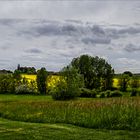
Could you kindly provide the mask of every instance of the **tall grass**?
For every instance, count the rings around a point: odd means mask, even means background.
[[[13,120],[25,121],[30,122],[35,122],[58,123],[62,123],[73,124],[79,126],[87,127],[91,128],[108,129],[121,129],[136,130],[140,130],[140,98],[138,97],[136,98],[116,98],[106,99],[86,100],[64,101],[37,101],[37,102],[30,100],[24,101],[1,101],[0,104],[0,115],[1,117]]]

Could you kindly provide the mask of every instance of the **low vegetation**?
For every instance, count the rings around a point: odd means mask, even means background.
[[[12,96],[14,95],[8,95],[12,97],[5,101],[4,98],[1,102],[0,100],[0,117],[12,120],[28,122],[45,123],[60,123],[71,124],[88,128],[105,129],[115,129],[136,130],[140,130],[140,99],[139,97],[131,98],[120,98],[98,99],[93,100],[89,99],[80,99],[68,101],[54,101],[50,98],[42,99],[42,96],[38,96],[37,95],[38,99],[36,99],[36,96],[32,96],[28,99],[26,95],[26,99],[20,100],[20,96],[16,97],[16,101]],[[3,98],[2,95],[1,98]]]
[[[1,120],[7,119],[13,123],[13,121],[20,121],[17,123],[23,123],[23,127],[28,128],[25,122],[28,122],[30,126],[40,127],[39,131],[43,131],[44,136],[44,130],[41,129],[45,127],[49,132],[51,128],[50,127],[46,128],[45,123],[49,123],[52,128],[54,124],[58,126],[67,128],[67,130],[73,128],[77,131],[78,128],[82,129],[77,133],[81,134],[85,128],[89,130],[93,129],[104,130],[120,130],[131,131],[135,133],[135,131],[140,132],[140,80],[138,79],[140,78],[128,71],[123,73],[118,76],[114,76],[114,70],[111,65],[107,63],[104,59],[97,57],[93,57],[86,55],[81,56],[73,59],[71,63],[66,67],[65,67],[58,73],[56,75],[52,75],[53,72],[47,72],[45,68],[41,68],[41,69],[37,71],[32,67],[21,67],[18,64],[18,68],[12,73],[8,73],[0,74],[0,116]],[[60,138],[60,134],[69,135],[71,139],[84,139],[84,137],[78,136],[75,138],[69,133],[73,134],[73,130],[68,131],[64,130],[64,132],[56,128],[60,132],[53,134]],[[85,134],[90,140],[91,135],[87,136],[89,133]],[[6,139],[3,134],[1,139]],[[45,135],[47,139],[49,135]],[[1,121],[0,124],[4,125]],[[37,124],[31,124],[32,123],[39,123]],[[37,133],[36,130],[32,131]],[[67,139],[65,136],[62,138]],[[100,139],[98,136],[95,138]],[[34,138],[28,136],[32,139]],[[56,137],[53,139],[57,139]],[[31,74],[33,75],[26,75]]]

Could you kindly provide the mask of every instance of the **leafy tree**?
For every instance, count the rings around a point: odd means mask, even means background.
[[[21,78],[22,80],[21,74],[19,70],[15,70],[13,74],[13,75],[14,80],[13,81],[15,85],[15,87],[20,85],[21,83]]]
[[[61,75],[61,79],[58,83],[56,87],[53,89],[52,94],[53,99],[60,100],[67,100],[72,99],[78,96],[79,96],[80,92],[80,87],[83,87],[81,74],[80,76],[80,73],[79,75],[76,69],[71,67],[67,67],[63,69],[60,74]]]
[[[120,90],[124,92],[126,91],[130,80],[130,78],[129,74],[127,74],[123,73],[120,78],[119,81]]]
[[[114,70],[112,69],[111,65],[106,62],[103,58],[96,57],[92,57],[88,55],[80,55],[82,56],[73,59],[70,65],[75,68],[78,69],[78,72],[83,75],[84,79],[84,83],[86,88],[91,89],[96,88],[101,88],[102,85],[105,90],[110,89],[111,89],[112,85],[112,79],[114,74]],[[104,82],[104,84],[101,83]]]
[[[41,68],[41,69],[37,71],[37,80],[36,78],[38,90],[40,93],[41,94],[46,94],[47,92],[46,85],[46,81],[48,74],[45,68]]]
[[[138,89],[136,88],[140,87],[140,84],[138,76],[133,76],[131,80],[131,88],[134,89]]]
[[[8,93],[14,93],[15,89],[15,85],[13,77],[11,74],[1,74],[0,77],[0,93],[5,93],[3,94]]]
[[[17,67],[17,71],[19,71],[21,73],[32,74],[36,74],[36,69],[33,67],[21,67],[19,63]]]
[[[130,77],[134,76],[133,75],[132,72],[128,71],[126,71],[122,73],[125,74],[129,76]]]

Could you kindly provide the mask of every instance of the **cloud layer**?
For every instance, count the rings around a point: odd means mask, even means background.
[[[35,66],[36,68],[45,67],[49,70],[59,71],[65,65],[69,64],[72,58],[76,57],[82,54],[88,54],[93,56],[97,55],[106,59],[115,68],[116,72],[122,72],[125,70],[130,70],[133,72],[140,72],[140,54],[139,56],[140,48],[140,2],[132,2],[126,1],[120,2],[106,1],[107,2],[89,1],[85,0],[81,2],[75,1],[71,2],[67,1],[55,1],[55,3],[50,1],[44,1],[4,2],[0,1],[0,69],[6,68],[9,69],[15,69],[18,63],[22,64],[20,65]]]

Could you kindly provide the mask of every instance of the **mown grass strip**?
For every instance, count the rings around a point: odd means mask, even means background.
[[[111,140],[139,140],[140,138],[140,131],[112,130],[101,130],[84,128],[66,124],[51,124],[33,123],[29,123],[14,121],[12,121],[0,118],[0,139],[3,140],[106,140],[104,139]]]

